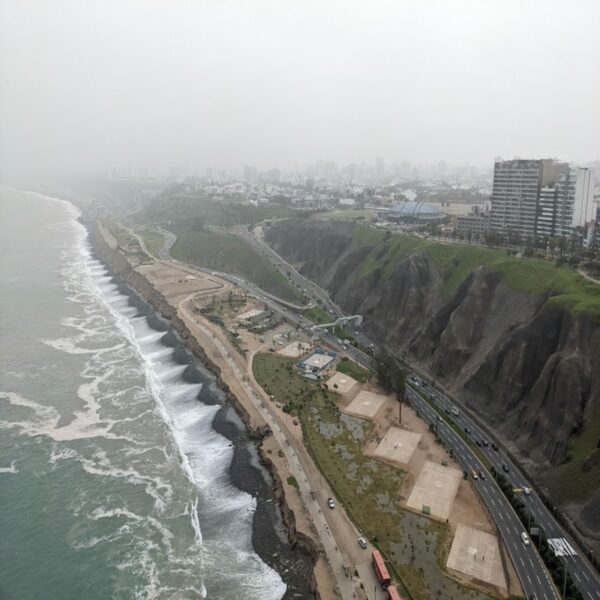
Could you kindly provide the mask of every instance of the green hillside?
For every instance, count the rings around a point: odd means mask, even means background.
[[[235,274],[242,276],[267,291],[281,298],[294,302],[299,302],[299,296],[279,271],[272,267],[263,256],[257,253],[253,246],[243,239],[236,235],[210,231],[198,231],[185,227],[172,227],[173,232],[177,235],[177,240],[171,251],[173,256],[181,261],[195,264],[208,268]]]
[[[553,262],[536,258],[520,258],[501,250],[459,244],[434,242],[408,235],[392,234],[357,225],[351,233],[357,244],[370,246],[371,250],[358,267],[356,271],[360,277],[377,267],[384,267],[384,275],[393,272],[399,261],[420,250],[428,254],[432,261],[445,270],[445,291],[448,296],[454,294],[460,285],[470,273],[480,265],[486,265],[501,274],[505,283],[514,289],[529,293],[550,293],[554,296],[549,302],[553,305],[565,308],[575,313],[587,313],[600,321],[600,286],[586,280],[574,270],[564,265],[558,266]]]

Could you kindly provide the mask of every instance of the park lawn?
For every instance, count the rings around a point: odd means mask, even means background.
[[[337,396],[321,389],[318,382],[303,378],[295,366],[295,360],[270,353],[261,353],[254,357],[253,370],[256,380],[274,400],[283,404],[285,409],[297,415],[301,422],[306,445],[321,472],[333,489],[338,502],[342,504],[361,532],[382,550],[393,570],[401,579],[400,591],[403,597],[424,600],[432,597],[430,587],[432,577],[437,580],[442,590],[436,597],[440,600],[482,600],[490,597],[450,580],[440,567],[438,556],[447,534],[447,524],[436,523],[424,517],[404,510],[400,505],[399,492],[405,473],[399,469],[365,456],[362,451],[363,446],[374,433],[371,422],[342,414],[337,407]],[[406,547],[405,529],[407,525],[432,537],[430,544],[434,555],[421,552],[411,561],[395,553],[401,545]]]
[[[159,257],[159,252],[163,245],[165,240],[164,235],[155,230],[147,229],[141,229],[137,232],[143,240],[149,253],[155,257]]]
[[[371,373],[351,360],[347,358],[342,358],[336,367],[336,370],[349,376],[353,378],[361,383],[368,381],[371,377]]]
[[[302,311],[303,316],[310,320],[316,324],[322,324],[332,322],[333,317],[329,314],[323,309],[319,307],[313,307]]]

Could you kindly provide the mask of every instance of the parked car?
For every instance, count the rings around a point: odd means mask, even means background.
[[[362,537],[360,537],[358,538],[358,542],[359,546],[363,549],[366,549],[368,544],[367,545],[367,541]]]

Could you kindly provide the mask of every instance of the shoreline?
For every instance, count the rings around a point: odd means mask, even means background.
[[[310,576],[308,582],[304,576],[302,590],[309,592],[309,597],[321,599],[317,583],[316,571],[319,562],[319,546],[310,536],[296,528],[297,519],[286,497],[285,485],[275,463],[270,454],[273,449],[265,450],[266,442],[272,439],[271,431],[260,415],[242,402],[226,379],[226,373],[213,359],[177,313],[177,309],[140,273],[116,247],[112,247],[103,234],[97,222],[80,218],[86,230],[93,254],[109,271],[123,292],[127,294],[136,306],[146,305],[149,324],[154,328],[165,331],[164,343],[177,347],[188,357],[192,367],[195,360],[214,376],[218,387],[225,399],[213,422],[213,428],[233,443],[235,450],[229,473],[235,486],[257,498],[257,506],[253,519],[252,543],[255,550],[262,560],[277,572],[289,588],[283,598],[298,597],[298,588],[291,590],[289,581],[296,570],[273,545],[278,517],[281,522],[287,538],[287,548],[290,553],[300,553],[309,564]],[[259,463],[267,471],[272,483],[269,491],[267,481],[251,463],[248,448],[249,444],[255,448]],[[241,420],[244,428],[235,433],[236,426],[225,416],[229,406]],[[256,470],[264,486],[255,478],[253,482],[248,482],[250,467]],[[186,363],[185,356],[181,356],[182,364]],[[269,507],[278,512],[276,516]]]

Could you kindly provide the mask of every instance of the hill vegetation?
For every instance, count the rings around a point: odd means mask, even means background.
[[[444,291],[447,297],[452,296],[464,280],[480,265],[486,265],[500,274],[507,285],[516,290],[534,294],[548,293],[551,305],[567,309],[576,314],[586,313],[600,321],[600,286],[586,280],[574,270],[565,265],[558,265],[553,261],[534,258],[519,257],[504,250],[459,244],[435,242],[409,235],[392,234],[356,224],[352,231],[352,236],[358,245],[371,248],[355,271],[359,277],[377,268],[384,268],[384,275],[390,275],[399,261],[418,251],[424,251],[437,266],[442,268],[444,273]]]
[[[172,231],[177,235],[177,240],[171,251],[173,256],[179,260],[208,268],[235,274],[245,278],[278,297],[293,302],[299,302],[299,296],[280,272],[276,269],[245,240],[236,235],[208,230],[199,231],[185,226],[172,227]]]

